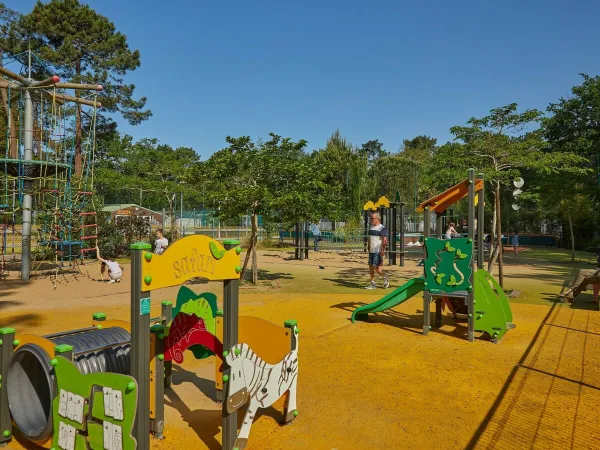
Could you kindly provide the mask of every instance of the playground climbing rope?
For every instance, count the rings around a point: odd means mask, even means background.
[[[0,80],[5,118],[4,151],[0,151],[0,189],[1,259],[0,276],[9,269],[16,268],[19,261],[22,280],[28,280],[31,273],[51,276],[55,286],[60,275],[65,280],[67,272],[89,275],[83,259],[97,246],[98,229],[94,196],[94,169],[96,122],[98,106],[97,92],[89,99],[79,96],[73,97],[65,93],[67,89],[100,91],[103,86],[60,83],[59,76],[53,75],[41,82],[31,79],[31,61],[46,69],[51,66],[29,51],[28,66],[22,63],[18,73],[27,72],[27,78],[5,68],[6,64],[0,68]],[[76,121],[69,104],[73,102],[79,109],[83,105],[92,107],[86,114],[88,121],[80,139],[76,138]]]

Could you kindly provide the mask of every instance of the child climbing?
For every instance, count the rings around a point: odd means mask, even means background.
[[[156,237],[155,244],[154,253],[158,254],[162,254],[169,244],[168,240],[163,234],[163,230],[159,228],[156,232]]]
[[[96,245],[96,254],[97,258],[101,263],[101,267],[102,281],[104,281],[104,274],[107,268],[108,268],[109,283],[113,283],[120,282],[122,275],[123,271],[123,267],[116,262],[112,260],[103,259],[100,255],[99,247]]]

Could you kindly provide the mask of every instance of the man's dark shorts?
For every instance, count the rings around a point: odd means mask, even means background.
[[[383,264],[383,258],[380,253],[369,253],[369,265],[372,266],[382,266]]]

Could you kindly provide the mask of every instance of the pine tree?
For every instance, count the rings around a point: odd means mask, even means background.
[[[59,76],[78,83],[101,84],[104,89],[97,95],[104,111],[111,113],[120,113],[130,124],[135,125],[149,118],[152,112],[145,108],[146,98],[133,99],[135,85],[124,83],[124,76],[140,66],[140,54],[138,50],[131,50],[125,35],[115,29],[115,25],[106,17],[99,14],[89,6],[81,4],[78,0],[54,0],[44,3],[38,0],[31,13],[24,15],[13,24],[19,35],[30,39],[21,41],[22,46],[30,45],[43,58],[53,64]],[[82,148],[84,119],[80,105],[76,104],[75,173],[80,175],[82,170]],[[99,121],[106,123],[106,116]],[[16,49],[12,51],[21,51],[27,48]]]

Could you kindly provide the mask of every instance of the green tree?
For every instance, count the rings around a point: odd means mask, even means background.
[[[577,171],[580,159],[571,152],[544,152],[545,144],[541,129],[537,128],[543,116],[539,110],[529,110],[518,112],[517,104],[514,103],[491,110],[489,115],[482,118],[470,118],[466,126],[455,126],[450,129],[456,139],[464,143],[464,153],[452,155],[456,161],[462,160],[464,166],[471,165],[484,172],[487,180],[493,185],[494,209],[492,232],[497,238],[497,244],[491,257],[488,270],[492,270],[494,262],[498,258],[499,274],[499,283],[503,285],[502,247],[501,238],[501,186],[508,184],[521,175],[521,171],[529,169],[548,175],[555,175],[560,172]]]
[[[341,212],[339,217],[332,217],[332,219],[341,219],[353,223],[361,220],[362,208],[367,198],[367,181],[368,159],[366,152],[362,151],[352,144],[336,130],[328,140],[324,149],[320,150],[321,156],[334,170],[327,182],[331,186],[341,189]]]
[[[212,155],[202,166],[202,175],[204,183],[210,187],[209,195],[217,210],[220,217],[230,218],[250,214],[252,218],[251,236],[241,274],[243,280],[251,256],[252,262],[251,281],[256,284],[258,277],[256,246],[258,235],[258,216],[262,215],[268,222],[285,221],[294,222],[318,218],[335,208],[336,189],[328,186],[325,179],[331,169],[319,155],[307,155],[304,151],[307,142],[303,140],[296,142],[271,133],[268,141],[256,144],[248,136],[236,138],[226,137],[228,146]]]
[[[45,4],[38,0],[31,13],[22,16],[13,23],[14,33],[21,39],[11,39],[10,51],[14,53],[26,50],[28,45],[53,65],[59,75],[78,83],[100,83],[104,89],[98,93],[98,99],[102,104],[103,111],[113,114],[118,112],[133,126],[151,117],[151,112],[145,108],[146,98],[134,99],[135,85],[124,83],[124,76],[140,66],[140,54],[138,50],[130,50],[126,36],[117,30],[114,24],[106,17],[99,14],[87,5],[82,4],[77,0],[51,0]],[[75,173],[80,175],[82,171],[82,149],[84,121],[81,105],[76,104],[75,143]],[[101,117],[100,122],[106,125],[111,120],[106,117]],[[76,91],[75,96],[81,95]]]
[[[8,90],[6,86],[0,86],[0,94],[4,115],[2,123],[7,123],[9,128],[8,138],[10,143],[8,157],[15,159],[17,158],[18,144],[13,111],[9,107],[9,103]],[[5,52],[5,47],[4,43],[11,40],[13,23],[19,19],[20,15],[12,9],[7,8],[5,4],[0,2],[0,66],[2,66],[3,57]],[[5,139],[6,133],[3,129],[0,137]],[[6,147],[6,141],[3,146]]]
[[[200,159],[193,149],[184,147],[174,149],[167,145],[161,144],[155,139],[143,139],[134,143],[132,136],[115,136],[111,139],[103,142],[100,154],[95,165],[95,181],[97,193],[104,198],[105,203],[131,203],[131,199],[137,199],[141,190],[143,197],[143,206],[160,211],[166,204],[172,219],[175,215],[176,204],[175,200],[182,195],[188,204],[197,205],[201,200],[201,189],[196,175]],[[170,222],[174,226],[174,219]]]
[[[551,103],[547,110],[551,115],[543,121],[543,131],[549,145],[548,151],[554,154],[568,152],[578,155],[582,158],[582,165],[586,170],[576,176],[561,179],[561,182],[547,188],[558,190],[565,200],[562,209],[563,213],[567,212],[570,230],[573,231],[574,226],[572,221],[573,217],[584,219],[587,211],[597,210],[600,205],[600,76],[591,77],[582,73],[583,82],[579,85],[575,86],[571,89],[572,94],[568,99],[562,98],[556,103]],[[597,230],[600,223],[597,215],[592,215],[594,226],[590,228]],[[571,231],[571,237],[574,242],[574,233]],[[595,231],[595,238],[599,234]],[[575,246],[573,241],[571,247]]]
[[[361,151],[365,153],[369,161],[373,161],[378,159],[384,157],[389,154],[384,148],[383,150],[383,144],[377,140],[371,140],[361,145]]]

